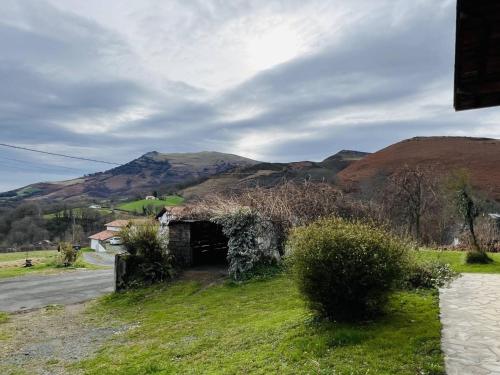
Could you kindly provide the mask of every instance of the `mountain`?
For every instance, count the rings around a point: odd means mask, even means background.
[[[241,167],[226,173],[222,173],[214,176],[198,184],[194,184],[186,188],[181,191],[182,195],[188,199],[204,196],[209,193],[233,190],[244,187],[263,186],[272,186],[284,180],[293,180],[298,181],[306,179],[317,181],[335,182],[337,174],[346,167],[368,155],[367,153],[347,150],[342,150],[336,154],[327,158],[320,162],[303,161],[299,162],[281,163],[259,163],[246,167]]]
[[[160,191],[177,190],[180,186],[190,184],[220,173],[228,172],[234,169],[255,165],[260,162],[235,155],[216,152],[182,153],[163,154],[158,152],[150,152],[128,163],[106,171],[71,180],[51,183],[39,183],[6,193],[0,194],[0,199],[18,200],[27,198],[32,199],[61,200],[74,200],[120,198],[131,198],[139,194],[150,194],[154,190]]]
[[[464,169],[469,171],[472,185],[494,199],[500,200],[500,140],[483,138],[455,137],[417,137],[391,145],[352,164],[339,173],[339,180],[345,185],[355,189],[363,186],[368,186],[378,179],[384,178],[403,166],[416,167],[430,167],[436,176],[443,176],[455,170]]]
[[[230,190],[244,186],[271,186],[280,182],[284,179],[295,180],[335,181],[337,173],[368,154],[360,152],[344,150],[320,162],[307,161],[286,163],[265,163],[230,154],[211,152],[164,154],[156,152],[150,152],[128,163],[104,172],[97,173],[71,180],[51,183],[46,182],[34,184],[12,191],[0,194],[0,201],[15,202],[23,199],[53,201],[67,201],[71,202],[97,200],[118,199],[123,200],[157,191],[161,193],[174,191],[179,192],[189,199],[210,193]]]

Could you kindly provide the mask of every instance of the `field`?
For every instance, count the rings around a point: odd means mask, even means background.
[[[489,255],[494,261],[493,263],[482,265],[473,265],[465,264],[466,252],[450,251],[421,250],[415,253],[418,259],[425,260],[438,260],[444,263],[449,263],[455,271],[462,273],[500,273],[500,253],[490,253]]]
[[[227,283],[208,287],[192,281],[180,281],[168,286],[149,288],[106,297],[87,311],[88,316],[100,322],[116,319],[123,325],[135,327],[122,335],[114,335],[98,352],[97,356],[71,366],[85,374],[201,374],[237,374],[244,373],[267,374],[271,373],[288,374],[443,374],[443,361],[440,349],[440,327],[437,296],[432,293],[401,292],[393,295],[387,314],[379,321],[355,325],[318,322],[308,311],[290,279],[280,275],[271,279],[238,284]]]
[[[81,268],[99,268],[85,262],[80,258],[73,267],[63,268],[58,267],[55,263],[58,252],[55,250],[43,250],[41,251],[31,251],[28,253],[24,252],[6,253],[0,254],[0,278],[3,278],[19,276],[31,274],[41,274],[59,272],[70,269]],[[33,266],[31,267],[24,267],[26,257],[32,260]]]
[[[125,203],[119,205],[117,208],[124,211],[133,212],[142,212],[143,206],[152,206],[157,207],[170,206],[174,206],[182,204],[184,202],[184,198],[179,196],[170,196],[163,200],[147,200],[143,199]]]
[[[102,215],[108,215],[112,213],[113,212],[111,209],[107,208],[100,208],[98,209],[90,209],[88,210],[93,210],[98,212]],[[81,217],[82,213],[82,208],[73,208],[72,210],[73,214],[77,217]],[[43,215],[44,219],[51,219],[55,217],[57,213],[48,213],[50,214],[45,214]],[[58,213],[62,215],[63,211],[59,211]]]

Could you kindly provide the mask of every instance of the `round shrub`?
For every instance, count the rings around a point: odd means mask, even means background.
[[[425,261],[421,262],[413,261],[409,266],[406,272],[406,279],[405,286],[409,289],[437,289],[449,285],[452,281],[458,277],[457,272],[453,271],[449,264],[444,263],[437,261]]]
[[[323,219],[308,226],[295,229],[290,236],[289,245],[288,263],[301,292],[305,297],[311,308],[322,316],[332,320],[357,320],[371,317],[380,312],[387,300],[388,294],[396,284],[401,282],[407,263],[407,246],[395,237],[388,233],[371,225],[337,219]]]

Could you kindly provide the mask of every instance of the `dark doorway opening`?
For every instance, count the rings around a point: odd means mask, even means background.
[[[208,221],[198,221],[191,223],[191,234],[192,264],[193,266],[212,265],[227,265],[228,243],[227,237],[223,234],[221,226]]]

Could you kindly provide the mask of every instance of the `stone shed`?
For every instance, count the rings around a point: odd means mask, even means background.
[[[168,222],[169,249],[180,266],[185,267],[208,265],[227,265],[228,243],[227,237],[223,234],[221,226],[210,221],[206,220],[172,220]]]

